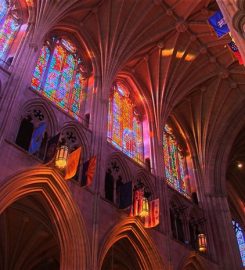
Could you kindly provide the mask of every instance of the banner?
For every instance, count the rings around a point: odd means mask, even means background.
[[[157,226],[159,223],[159,199],[156,199],[149,202],[149,216],[145,217],[144,223],[144,227],[147,228],[151,228]]]
[[[141,189],[138,189],[134,191],[133,208],[133,216],[139,216],[142,210],[143,204],[144,191],[141,187]]]
[[[234,57],[235,56],[241,66],[243,64],[243,60],[241,55],[239,51],[237,46],[233,40],[229,43],[228,44],[230,48],[233,53]]]
[[[81,147],[79,147],[68,156],[68,160],[66,170],[65,178],[66,180],[70,179],[76,175],[77,170],[81,154]]]
[[[82,186],[88,186],[92,184],[93,179],[96,168],[96,156],[94,156],[91,158],[83,164],[82,176],[82,180],[81,182]]]
[[[41,122],[38,127],[34,130],[31,141],[30,146],[28,151],[32,154],[33,154],[39,151],[44,135],[46,128],[46,124],[45,122]]]
[[[221,37],[230,32],[227,24],[225,20],[221,11],[218,11],[208,19],[209,24],[212,26],[218,37]]]

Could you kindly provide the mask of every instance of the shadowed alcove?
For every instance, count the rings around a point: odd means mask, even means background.
[[[60,248],[56,230],[54,228],[52,219],[51,219],[44,201],[39,194],[24,197],[11,204],[9,207],[4,210],[0,217],[0,269],[21,269],[32,270],[30,269],[41,270],[48,269],[53,270],[60,269]]]
[[[116,242],[109,250],[103,262],[102,268],[100,269],[105,270],[132,270],[130,269],[138,270],[143,269],[140,265],[139,257],[138,256],[134,248],[130,242],[127,238],[122,238],[122,239]]]

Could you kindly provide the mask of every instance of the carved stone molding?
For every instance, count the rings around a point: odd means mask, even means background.
[[[235,14],[233,18],[233,25],[236,30],[240,35],[243,38],[245,38],[245,1],[243,0],[237,0],[237,6],[238,10]]]

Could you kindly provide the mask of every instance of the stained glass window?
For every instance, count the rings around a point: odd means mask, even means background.
[[[9,8],[6,0],[0,0],[0,59],[4,61],[6,60],[7,54],[10,48],[13,43],[14,39],[20,28],[20,24],[14,13],[11,8]]]
[[[165,172],[167,183],[175,189],[187,197],[190,197],[189,184],[189,179],[187,167],[186,158],[182,153],[179,148],[179,146],[175,137],[172,132],[171,128],[167,125],[166,124],[164,129],[163,136],[163,150],[164,158]]]
[[[2,24],[3,20],[7,14],[7,11],[8,7],[6,1],[7,0],[1,0],[0,3],[0,24]]]
[[[31,85],[36,90],[40,91],[45,96],[50,99],[56,104],[66,111],[67,111],[74,117],[78,119],[82,94],[85,87],[85,79],[82,73],[82,62],[77,53],[76,47],[69,40],[53,38],[52,41],[43,46],[34,72]]]
[[[245,235],[244,231],[241,227],[237,222],[233,220],[232,222],[233,226],[236,236],[237,241],[239,248],[242,261],[243,266],[245,267]]]
[[[140,121],[138,116],[136,115],[133,102],[130,98],[129,94],[125,89],[118,85],[115,85],[109,102],[108,123],[108,134],[107,132],[108,139],[114,146],[122,151],[139,163],[143,162],[144,155],[143,138],[143,130],[142,121]]]

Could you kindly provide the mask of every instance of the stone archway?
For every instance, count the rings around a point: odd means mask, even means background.
[[[132,218],[124,218],[126,219],[114,227],[107,237],[105,237],[106,240],[102,246],[100,250],[99,259],[99,269],[105,270],[108,265],[110,266],[114,260],[114,268],[117,270],[125,270],[129,269],[142,270],[157,270],[155,269],[164,270],[165,268],[162,259],[153,241],[146,231],[141,223],[138,219]],[[126,262],[125,251],[128,256],[128,261]],[[133,267],[135,268],[128,268]]]
[[[1,185],[0,192],[0,214],[4,213],[8,210],[21,204],[26,206],[30,206],[28,200],[33,202],[35,200],[44,210],[43,212],[46,218],[52,223],[51,230],[55,230],[53,244],[57,246],[60,251],[59,265],[59,269],[66,269],[73,270],[82,269],[86,270],[91,269],[89,241],[86,232],[84,223],[82,219],[80,211],[73,199],[67,184],[57,172],[51,168],[45,167],[37,167],[37,168],[23,172],[15,176],[5,180]],[[49,230],[42,230],[49,234],[53,233]],[[46,263],[53,263],[55,259],[50,260]],[[33,210],[33,206],[29,208]]]
[[[112,246],[107,253],[105,257],[102,265],[101,270],[128,270],[130,269],[139,270],[143,269],[137,253],[128,238],[123,238],[118,241],[112,245]]]
[[[204,270],[208,268],[204,265],[204,264],[203,260],[196,254],[198,253],[193,252],[188,256],[183,259],[179,265],[178,269],[181,270]]]

